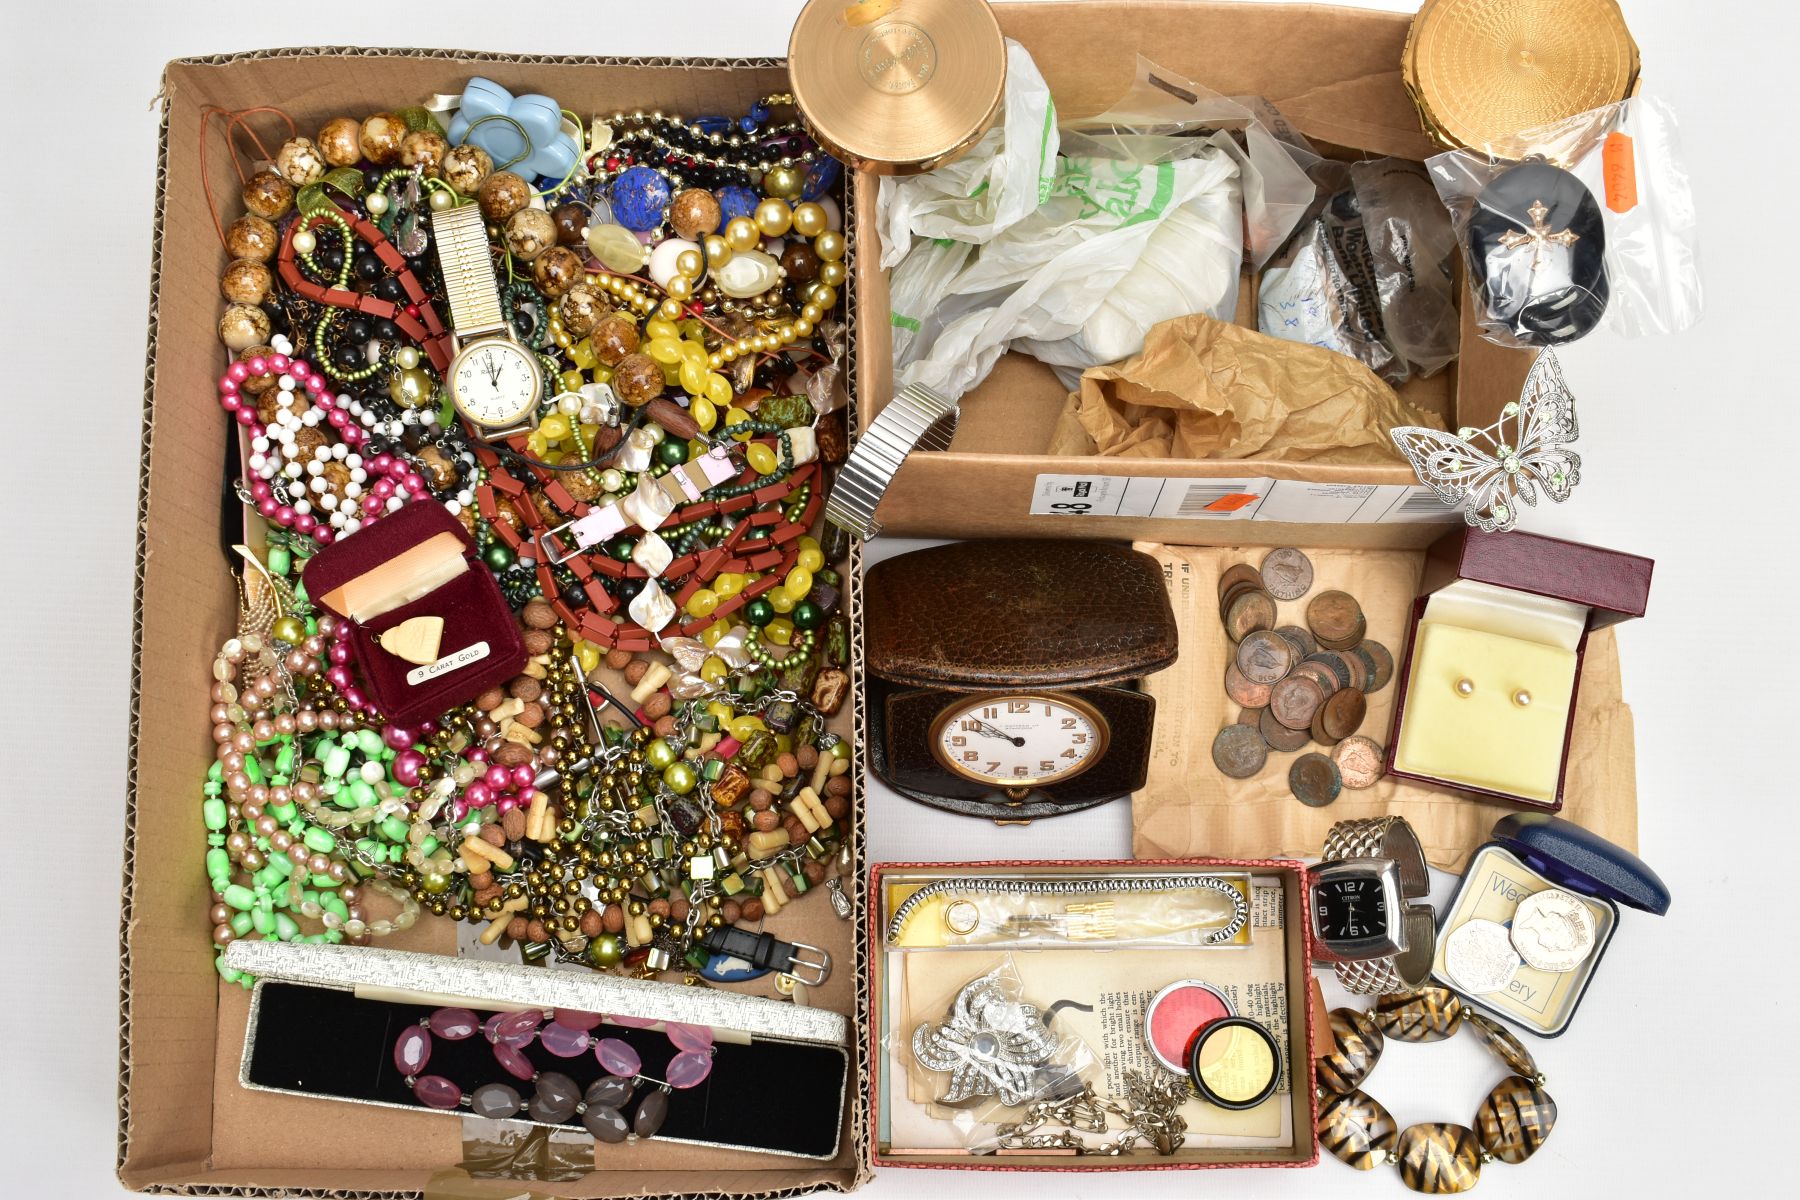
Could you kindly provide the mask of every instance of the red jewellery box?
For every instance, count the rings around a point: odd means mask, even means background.
[[[1604,548],[1518,532],[1488,533],[1463,527],[1439,539],[1428,550],[1397,681],[1398,691],[1388,744],[1387,773],[1397,777],[1451,788],[1540,811],[1559,812],[1573,739],[1584,652],[1590,632],[1645,614],[1654,561]]]
[[[518,625],[464,527],[439,503],[418,500],[314,553],[304,569],[304,581],[311,600],[349,623],[354,665],[371,700],[392,724],[411,727],[518,675],[527,657]],[[422,663],[383,649],[382,637],[415,618],[441,618],[434,661]]]
[[[1305,867],[1291,860],[1188,859],[1184,860],[876,863],[870,874],[868,1035],[872,1166],[991,1170],[1101,1171],[1314,1166],[1318,1161],[1314,1059],[1327,1032],[1323,1003],[1312,973]],[[980,1027],[991,1005],[969,995],[992,977],[1019,1003],[1032,1004],[1060,1045],[1048,1060],[1038,1055],[1027,1064],[1033,1072],[1073,1071],[1102,1095],[1123,1097],[1132,1070],[1150,1076],[1172,1069],[1152,1040],[1153,1009],[1175,989],[1202,990],[1217,998],[1224,1014],[1259,1022],[1278,1052],[1266,1090],[1227,1111],[1190,1093],[1180,1112],[1189,1125],[1183,1144],[1164,1154],[1139,1141],[1129,1154],[1079,1153],[1069,1145],[1000,1146],[994,1139],[999,1124],[1026,1118],[1025,1104],[1002,1108],[999,1094],[954,1098],[956,1072],[938,1072],[914,1050],[926,1026],[959,1021],[948,1033],[982,1056]],[[1105,1132],[1083,1131],[1076,1136],[1091,1149],[1116,1140],[1126,1129],[1115,1116]],[[1211,903],[1215,911],[1200,921],[1197,905]],[[1056,1136],[1066,1127],[1047,1125],[1036,1132]]]

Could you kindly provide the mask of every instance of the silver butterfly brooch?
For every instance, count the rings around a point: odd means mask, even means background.
[[[1467,523],[1488,532],[1511,530],[1518,517],[1518,501],[1535,506],[1538,486],[1554,502],[1566,501],[1579,480],[1580,456],[1564,447],[1578,438],[1574,399],[1566,386],[1555,354],[1547,348],[1539,353],[1524,383],[1519,400],[1505,405],[1498,421],[1484,428],[1462,427],[1455,435],[1425,427],[1396,427],[1390,431],[1395,443],[1408,459],[1421,483],[1431,488],[1446,505],[1461,509]]]

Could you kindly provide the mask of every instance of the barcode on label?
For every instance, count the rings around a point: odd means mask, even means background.
[[[1245,481],[1223,482],[1210,481],[1205,483],[1193,483],[1188,485],[1176,507],[1175,515],[1181,517],[1200,517],[1232,514],[1260,498]]]
[[[1440,517],[1445,515],[1446,506],[1435,493],[1427,490],[1417,490],[1403,501],[1395,511],[1398,516],[1423,516]]]

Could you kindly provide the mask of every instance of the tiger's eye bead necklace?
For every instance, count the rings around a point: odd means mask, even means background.
[[[1483,1164],[1497,1160],[1516,1165],[1529,1159],[1550,1135],[1557,1118],[1557,1106],[1544,1089],[1545,1080],[1523,1043],[1504,1026],[1466,1007],[1449,991],[1434,986],[1381,997],[1370,1013],[1343,1007],[1330,1012],[1332,1048],[1316,1061],[1320,1107],[1316,1130],[1321,1145],[1353,1168],[1367,1171],[1382,1161],[1397,1164],[1403,1182],[1412,1190],[1429,1194],[1459,1193],[1475,1187]],[[1466,1024],[1512,1073],[1482,1100],[1473,1129],[1450,1123],[1423,1123],[1399,1131],[1389,1111],[1359,1087],[1380,1059],[1386,1037],[1424,1043],[1448,1038]]]

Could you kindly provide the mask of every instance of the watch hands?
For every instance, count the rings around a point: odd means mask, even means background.
[[[989,725],[985,722],[977,721],[977,731],[983,735],[1007,741],[1016,747],[1024,745],[1024,738],[1009,735],[995,727]]]

